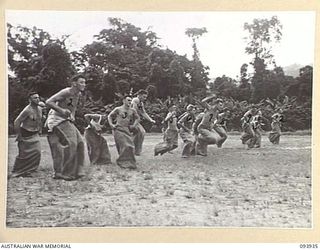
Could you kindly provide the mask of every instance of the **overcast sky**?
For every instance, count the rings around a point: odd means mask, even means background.
[[[182,55],[186,54],[190,60],[192,55],[191,39],[185,35],[186,28],[199,28],[206,27],[208,32],[199,39],[198,46],[202,63],[210,67],[210,78],[225,75],[235,78],[239,74],[241,65],[250,62],[252,58],[245,54],[245,39],[246,33],[243,28],[245,22],[251,23],[254,18],[270,18],[276,14],[283,26],[281,42],[274,47],[274,54],[277,65],[284,67],[295,63],[303,65],[313,64],[314,56],[315,13],[303,11],[299,12],[187,12],[122,12],[46,11],[25,11],[7,10],[6,15],[6,21],[14,25],[18,24],[29,27],[35,26],[49,32],[51,35],[59,37],[66,34],[71,35],[68,41],[69,50],[78,50],[84,45],[93,42],[93,35],[97,34],[104,28],[108,27],[107,17],[118,17],[141,28],[143,32],[149,27],[161,38],[159,42],[164,48],[168,48]]]

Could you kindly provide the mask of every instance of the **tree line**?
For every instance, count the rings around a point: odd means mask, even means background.
[[[276,64],[272,52],[272,46],[281,40],[282,25],[276,16],[269,19],[254,19],[252,23],[244,23],[247,44],[244,49],[247,54],[252,55],[252,61],[244,63],[239,69],[240,79],[234,79],[225,75],[218,77],[213,81],[209,79],[209,67],[202,64],[197,44],[198,40],[208,32],[205,27],[201,28],[189,28],[184,32],[192,41],[193,54],[192,59],[188,59],[186,55],[180,55],[168,48],[161,47],[157,34],[149,29],[145,31],[119,18],[108,18],[108,28],[103,29],[96,35],[91,43],[84,46],[78,51],[69,52],[66,45],[68,34],[57,39],[47,32],[36,27],[30,28],[7,24],[8,57],[9,71],[8,79],[9,87],[9,132],[12,133],[12,125],[14,120],[27,103],[26,96],[27,91],[36,91],[45,99],[68,85],[68,81],[73,74],[80,71],[87,77],[87,93],[83,96],[76,118],[76,124],[82,131],[85,124],[83,115],[88,112],[105,113],[118,104],[120,94],[133,93],[140,89],[147,89],[150,93],[147,106],[148,111],[160,124],[166,111],[166,105],[171,102],[176,102],[182,112],[186,105],[196,98],[200,99],[213,92],[224,98],[233,115],[229,123],[229,129],[239,130],[240,126],[238,118],[253,103],[261,106],[268,118],[277,106],[285,106],[285,114],[287,118],[286,130],[311,129],[312,78],[314,69],[308,65],[300,69],[298,78],[286,75],[281,67]],[[248,67],[253,67],[253,73],[248,73]],[[282,103],[285,97],[287,103]]]

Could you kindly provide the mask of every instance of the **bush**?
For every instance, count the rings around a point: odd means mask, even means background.
[[[142,119],[141,123],[147,132],[161,132],[165,125],[162,123],[168,111],[168,104],[175,104],[177,107],[177,112],[178,116],[184,113],[187,105],[191,102],[192,104],[192,99],[179,97],[175,98],[168,98],[163,100],[159,99],[148,100],[145,104],[146,112],[156,121],[156,125]],[[307,100],[303,103],[300,103],[293,98],[292,97],[284,107],[284,121],[282,130],[292,132],[298,130],[306,130],[311,129],[312,116],[311,99]],[[95,102],[89,99],[87,99],[81,103],[80,103],[77,111],[75,124],[82,134],[87,125],[83,114],[90,113],[108,114],[114,107],[120,104],[111,104],[104,106],[99,102]],[[239,102],[228,98],[224,98],[225,105],[231,112],[231,116],[227,124],[228,131],[241,131],[241,127],[240,120],[244,113],[249,109],[251,104],[246,101]],[[18,93],[10,88],[10,95],[15,96],[19,102],[15,105],[11,104],[10,108],[9,127],[9,134],[13,134],[13,122],[14,120],[21,110],[20,106],[23,101],[26,101]],[[260,102],[259,107],[262,112],[264,118],[264,124],[263,128],[266,132],[271,130],[271,117],[275,112],[275,107],[273,107],[264,102]],[[106,131],[111,129],[106,121],[105,130]],[[201,108],[197,111],[201,112]]]

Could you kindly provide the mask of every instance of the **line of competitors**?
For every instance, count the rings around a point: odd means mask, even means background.
[[[42,108],[46,107],[50,109],[45,124],[48,129],[48,138],[53,164],[53,179],[63,179],[69,181],[76,180],[86,175],[85,171],[86,155],[85,145],[87,145],[88,153],[91,164],[111,164],[111,157],[107,141],[101,134],[102,128],[106,120],[112,129],[116,147],[118,152],[117,165],[126,169],[136,169],[136,156],[141,155],[144,138],[146,132],[140,122],[142,117],[152,123],[156,122],[147,113],[144,107],[144,103],[148,95],[147,90],[139,90],[134,98],[130,95],[122,95],[122,105],[113,109],[108,115],[94,114],[85,114],[85,118],[89,125],[85,130],[86,144],[75,124],[75,114],[81,93],[86,89],[86,78],[79,73],[71,79],[71,86],[63,89],[49,98],[45,104],[41,102],[38,93],[33,92],[29,94],[29,103],[14,121],[14,128],[16,133],[19,152],[14,164],[11,177],[24,177],[31,176],[39,167],[41,156],[41,148],[39,135],[42,129]],[[208,145],[216,144],[220,148],[227,138],[226,123],[231,112],[224,109],[224,102],[214,94],[200,101],[194,100],[197,105],[191,104],[187,105],[185,113],[178,117],[176,105],[170,105],[166,116],[163,122],[166,126],[164,132],[163,141],[155,145],[154,154],[156,156],[168,153],[178,147],[178,137],[179,133],[183,143],[182,157],[187,158],[196,155],[207,156]],[[253,106],[241,118],[242,130],[241,141],[247,148],[260,147],[262,130],[263,118],[260,110]],[[281,111],[273,115],[271,124],[272,130],[269,135],[269,140],[275,144],[279,143],[281,132],[281,124],[283,116]],[[205,111],[195,116],[196,105],[200,106]]]

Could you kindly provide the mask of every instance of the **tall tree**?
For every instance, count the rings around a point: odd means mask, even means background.
[[[228,97],[232,97],[234,99],[238,99],[238,89],[236,83],[237,82],[233,79],[224,75],[221,77],[217,77],[214,82],[212,88],[213,92],[217,93],[220,96]]]
[[[69,85],[69,80],[72,75],[76,73],[75,69],[72,64],[71,60],[70,55],[64,45],[64,44],[59,41],[47,44],[42,51],[41,57],[38,68],[41,69],[38,75],[40,79],[36,84],[36,90],[44,97],[48,97],[65,87]]]
[[[240,83],[238,87],[238,94],[239,94],[237,99],[241,101],[245,100],[249,100],[251,96],[251,86],[249,77],[248,72],[248,64],[245,63],[241,66],[240,71]]]
[[[199,51],[197,47],[197,42],[200,37],[204,34],[207,33],[207,30],[204,26],[203,28],[187,28],[185,32],[185,34],[189,37],[191,37],[192,41],[192,45],[194,52],[193,56],[194,60],[199,60],[200,54],[199,56]]]
[[[50,34],[43,30],[35,27],[31,28],[20,26],[15,27],[8,23],[8,30],[7,34],[8,44],[8,58],[9,66],[15,78],[15,83],[20,85],[27,90],[25,91],[31,90],[38,91],[41,96],[46,97],[52,95],[53,93],[66,86],[68,78],[74,71],[69,54],[65,47],[64,41],[66,37],[59,39],[52,38]]]
[[[36,27],[31,28],[20,26],[14,26],[8,23],[7,26],[7,41],[9,72],[8,87],[9,91],[8,95],[9,111],[9,133],[13,132],[12,128],[14,120],[27,103],[27,93],[30,91],[37,91],[41,97],[45,98],[51,95],[67,85],[68,79],[73,72],[73,67],[68,53],[63,42],[67,36],[60,39],[52,38],[49,33]]]
[[[164,98],[168,96],[174,96],[190,91],[191,81],[186,75],[193,73],[193,64],[184,56],[180,56],[169,49],[161,49],[157,44],[158,36],[150,30],[144,31],[137,27],[118,18],[109,18],[108,20],[110,27],[102,30],[95,37],[95,41],[87,45],[79,52],[72,53],[72,57],[76,66],[85,70],[89,79],[93,79],[88,84],[88,89],[94,92],[92,95],[94,99],[101,99],[106,104],[112,102],[115,97],[114,93],[118,91],[126,91],[127,87],[122,87],[127,85],[135,91],[142,88],[144,89],[151,85],[155,87],[157,97]],[[100,72],[101,76],[97,77],[97,70]],[[104,94],[108,89],[109,95]]]
[[[30,71],[32,72],[32,64],[29,62],[41,55],[43,49],[45,45],[53,41],[53,39],[49,33],[41,29],[35,27],[31,28],[24,27],[20,25],[14,26],[9,23],[7,25],[8,58],[10,70],[14,72],[16,76],[20,77],[24,77],[25,75],[29,75]]]
[[[124,91],[128,88],[123,88],[124,81],[135,91],[141,88],[145,88],[148,84],[149,63],[148,56],[156,44],[158,38],[155,33],[149,30],[143,31],[139,28],[118,18],[108,18],[110,28],[101,30],[95,37],[96,40],[85,46],[79,53],[74,53],[73,58],[79,67],[84,67],[89,78],[93,79],[90,83],[90,89],[93,93],[94,98],[98,98],[102,97],[104,103],[111,103],[115,97],[114,92],[109,93],[108,97],[104,92],[107,91]],[[101,77],[96,78],[96,73],[91,68],[102,71]]]
[[[254,102],[256,102],[266,97],[266,91],[269,87],[266,83],[265,79],[268,73],[267,66],[271,64],[276,65],[272,51],[273,47],[275,43],[280,42],[282,35],[282,26],[279,20],[275,15],[270,19],[254,19],[251,24],[247,23],[244,24],[244,29],[250,34],[246,37],[247,45],[245,51],[248,55],[253,55],[253,59],[251,63],[254,69],[254,74],[252,78],[252,87],[253,92],[251,97]]]
[[[288,85],[286,93],[290,96],[295,96],[297,97],[299,101],[307,102],[311,105],[312,92],[313,76],[313,67],[308,65],[299,69],[299,76],[294,79],[295,80],[291,82]]]
[[[191,81],[192,87],[194,91],[201,90],[205,90],[209,80],[208,75],[208,73],[209,67],[203,65],[200,59],[200,54],[197,46],[197,42],[202,35],[206,33],[207,33],[207,29],[204,27],[202,28],[187,28],[185,32],[186,35],[192,39],[193,57],[193,70],[189,73],[191,73]]]
[[[299,77],[297,77],[300,87],[299,90],[300,96],[304,98],[305,100],[310,99],[312,98],[312,94],[313,76],[313,67],[308,65],[299,70]]]

